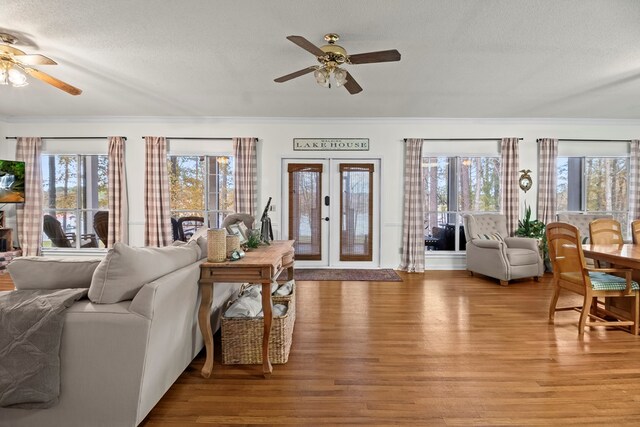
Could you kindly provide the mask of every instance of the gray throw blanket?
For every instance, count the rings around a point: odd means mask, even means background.
[[[15,290],[0,297],[0,407],[47,408],[57,404],[60,388],[60,364],[59,351],[65,312],[74,302],[87,294],[88,289],[60,289],[58,290]]]

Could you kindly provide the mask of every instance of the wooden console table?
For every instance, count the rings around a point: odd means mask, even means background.
[[[237,261],[227,261],[218,263],[208,262],[201,264],[199,287],[201,299],[198,315],[199,326],[203,337],[206,349],[206,360],[201,372],[203,377],[209,378],[213,368],[214,350],[210,314],[215,282],[250,283],[262,283],[262,302],[264,325],[263,342],[262,347],[263,373],[266,379],[271,375],[272,368],[269,358],[269,339],[272,321],[271,283],[284,269],[288,269],[288,279],[292,280],[293,276],[294,257],[293,240],[286,241],[273,241],[270,245],[257,248],[247,252],[244,258]]]

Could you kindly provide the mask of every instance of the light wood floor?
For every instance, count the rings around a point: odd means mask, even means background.
[[[555,325],[546,324],[551,289],[549,276],[540,282],[522,281],[503,288],[495,280],[468,276],[463,271],[402,275],[405,282],[298,282],[298,311],[291,354],[287,365],[275,365],[272,379],[262,379],[260,366],[219,365],[219,340],[213,376],[204,380],[199,373],[204,357],[199,355],[147,417],[141,426],[266,425],[427,425],[640,425],[640,339],[621,330],[596,328],[586,332],[583,342],[577,337],[577,312],[558,312]],[[561,296],[560,303],[576,302],[574,298]]]

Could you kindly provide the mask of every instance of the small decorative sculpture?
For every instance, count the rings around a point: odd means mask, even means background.
[[[261,239],[264,243],[269,244],[269,242],[273,240],[273,233],[270,218],[268,217],[268,213],[270,205],[272,199],[270,196],[263,212],[261,219]]]
[[[522,173],[519,179],[519,185],[522,190],[526,193],[532,186],[532,179],[530,175],[528,174],[532,171],[531,170],[525,169],[518,171]]]

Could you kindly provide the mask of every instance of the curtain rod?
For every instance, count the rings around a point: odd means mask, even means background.
[[[503,139],[504,138],[419,138],[425,141],[499,141]],[[523,140],[523,138],[518,138],[518,140]],[[406,142],[408,138],[405,138],[404,141]]]
[[[103,139],[107,139],[110,137],[40,137],[41,139],[58,140],[92,140]],[[19,137],[5,137],[5,139],[9,140],[13,139],[17,139]],[[125,137],[121,137],[125,140],[128,139]]]
[[[631,142],[631,140],[629,139],[558,139],[558,141],[571,142]]]
[[[166,140],[232,140],[232,137],[165,137]],[[146,138],[143,135],[142,139]]]

